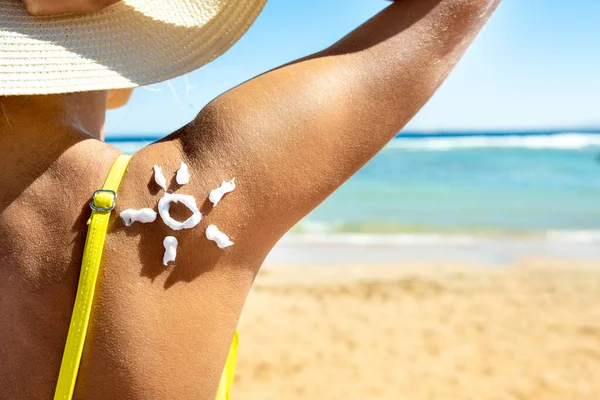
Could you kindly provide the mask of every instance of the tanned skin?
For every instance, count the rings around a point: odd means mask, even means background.
[[[248,291],[266,255],[279,238],[366,163],[414,116],[440,85],[496,7],[499,0],[404,0],[395,2],[330,48],[262,75],[228,91],[207,105],[190,124],[135,154],[119,190],[118,204],[111,218],[86,345],[76,387],[75,399],[214,399],[227,351]],[[100,188],[119,151],[101,141],[107,97],[107,92],[0,98],[0,370],[0,399],[50,399],[53,394],[75,297],[92,191]],[[175,232],[180,244],[176,264],[162,267],[163,237],[174,233],[160,221],[125,228],[117,216],[125,208],[155,207],[163,192],[151,182],[153,164],[160,164],[168,179],[174,175],[182,159],[190,165],[191,182],[176,191],[195,196],[207,216],[196,229]],[[204,237],[204,228],[214,223],[236,243],[224,252]],[[206,199],[209,191],[235,176],[237,188],[212,209]],[[181,220],[187,214],[181,211],[174,214]]]

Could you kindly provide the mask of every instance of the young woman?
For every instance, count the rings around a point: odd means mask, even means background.
[[[191,123],[133,155],[118,189],[118,199],[109,221],[74,397],[80,399],[214,399],[242,306],[265,256],[281,236],[357,171],[397,133],[436,91],[493,11],[499,0],[400,0],[392,4],[331,47],[257,77],[219,96],[202,110]],[[103,91],[150,83],[189,71],[221,53],[239,37],[262,7],[262,1],[156,1],[171,10],[161,22],[142,16],[149,29],[135,29],[121,42],[109,41],[106,36],[130,29],[127,19],[142,2],[27,0],[0,0],[0,291],[0,399],[49,399],[54,395],[78,287],[93,192],[101,188],[120,152],[102,141],[106,108],[127,102],[128,91]],[[174,231],[159,220],[125,227],[118,215],[125,209],[155,208],[165,191],[154,183],[153,165],[161,166],[171,191],[194,196],[205,218],[194,228]],[[177,65],[178,48],[189,53],[202,46],[194,41],[190,25],[169,19],[181,14],[186,18],[217,3],[223,9],[234,4],[246,4],[254,10],[243,17],[219,22],[212,39],[231,34],[217,50],[194,54],[195,65]],[[64,51],[76,52],[90,46],[88,18],[113,21],[96,32],[95,44],[114,43],[78,61],[83,66],[66,71]],[[209,192],[234,176],[236,188],[215,207],[206,199]],[[206,238],[205,229],[214,224],[236,244],[223,250]],[[105,63],[92,74],[85,66],[101,64],[91,57],[128,57],[121,46],[130,45],[129,51],[145,50],[126,62]],[[179,244],[175,262],[163,267],[164,237],[175,236]],[[184,187],[171,180],[184,160],[192,177]],[[52,47],[37,66],[32,64],[38,43]],[[162,63],[149,57],[165,47],[174,58]],[[201,19],[206,29],[197,35],[206,35],[218,12]],[[171,215],[181,222],[190,213],[172,206]],[[94,13],[50,17],[28,16],[25,7],[32,14]],[[149,43],[148,33],[159,35],[160,45]],[[60,38],[48,34],[63,28]],[[22,38],[34,40],[26,49]]]

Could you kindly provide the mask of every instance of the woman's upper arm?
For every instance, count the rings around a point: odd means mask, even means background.
[[[224,177],[236,176],[237,191],[245,206],[244,216],[267,238],[276,240],[295,223],[321,202],[380,150],[424,104],[442,82],[491,13],[499,0],[406,0],[395,3],[327,50],[261,75],[223,94],[208,105],[195,120],[180,132],[184,153],[194,167],[201,169],[209,168]]]

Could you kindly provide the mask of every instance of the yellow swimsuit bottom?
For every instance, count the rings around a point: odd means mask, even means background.
[[[114,163],[104,184],[103,188],[94,192],[90,206],[92,210],[91,217],[89,221],[75,303],[56,387],[54,400],[72,400],[88,327],[97,278],[110,215],[115,206],[118,188],[130,160],[132,156],[120,155]],[[237,355],[237,344],[238,340],[237,331],[234,336],[222,375],[217,394],[217,400],[230,400],[230,390],[234,377]]]

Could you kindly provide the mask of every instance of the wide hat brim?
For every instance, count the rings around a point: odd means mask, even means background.
[[[19,0],[0,0],[0,95],[23,95],[61,93],[135,87],[163,81],[186,73],[198,68],[219,56],[235,43],[246,31],[261,11],[267,0],[124,0],[98,13],[83,15],[65,15],[49,17],[31,17]]]

